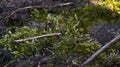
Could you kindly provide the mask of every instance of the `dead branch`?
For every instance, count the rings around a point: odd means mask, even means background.
[[[61,7],[65,6],[74,5],[76,3],[70,2],[66,3],[64,3],[52,6],[38,6],[40,5],[36,6],[29,6],[21,8],[19,8],[12,12],[10,15],[6,16],[6,18],[8,18],[5,22],[5,24],[7,24],[9,20],[10,17],[17,13],[21,11],[23,11],[31,9],[37,9],[42,8],[46,9],[44,8],[48,9],[57,7]]]
[[[20,42],[24,42],[30,40],[32,40],[45,37],[56,36],[61,35],[61,33],[54,33],[50,34],[47,34],[39,36],[31,37],[23,39],[16,40],[12,41],[18,43]]]
[[[118,35],[118,36],[106,44],[96,52],[90,57],[82,64],[81,63],[81,67],[84,67],[86,64],[90,63],[94,58],[95,60],[95,56],[96,57],[106,49],[113,44],[119,40],[120,40],[120,35]]]
[[[67,6],[75,4],[76,3],[69,2],[68,3],[64,3],[53,6],[29,6],[21,8],[19,8],[12,12],[8,17],[10,17],[16,13],[22,11],[30,9],[45,8],[52,8],[57,7],[61,6],[59,7],[66,6]]]

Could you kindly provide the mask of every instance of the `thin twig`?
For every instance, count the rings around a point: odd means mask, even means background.
[[[80,67],[84,67],[85,65],[89,63],[94,59],[96,58],[94,57],[96,57],[106,49],[113,44],[119,40],[120,40],[120,35],[118,35],[118,36],[106,44],[96,52],[90,57],[82,64],[81,65]]]
[[[12,42],[18,42],[16,43],[23,42],[30,40],[34,40],[34,39],[46,37],[55,36],[61,35],[61,33],[54,33],[50,34],[47,34],[39,36],[31,37],[23,39],[15,40]]]
[[[74,5],[76,3],[70,2],[66,3],[64,3],[52,6],[43,6],[37,5],[39,6],[29,6],[21,8],[19,8],[12,12],[10,15],[6,16],[6,18],[8,18],[5,22],[6,25],[9,21],[9,18],[15,14],[21,11],[23,11],[31,9],[37,9],[42,8],[46,9],[44,8],[48,9],[57,7],[61,7],[65,6]]]
[[[60,7],[65,6],[76,4],[75,3],[69,2],[68,3],[64,3],[53,6],[38,6],[40,5],[36,6],[29,6],[21,8],[19,8],[12,12],[8,17],[10,17],[16,13],[21,11],[31,9],[44,8],[52,8],[62,6]]]

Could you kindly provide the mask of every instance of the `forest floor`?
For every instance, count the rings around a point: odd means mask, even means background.
[[[63,10],[67,10],[71,12],[75,10],[77,6],[78,7],[83,8],[84,6],[93,5],[95,5],[94,4],[88,1],[70,0],[57,0],[59,1],[51,0],[1,0],[0,3],[0,39],[1,37],[0,46],[0,67],[4,67],[5,65],[9,67],[26,67],[26,65],[30,65],[33,67],[41,66],[42,67],[46,67],[48,63],[48,66],[53,66],[50,64],[54,64],[58,65],[58,67],[60,67],[60,66],[65,67],[69,65],[72,67],[76,66],[77,67],[81,64],[84,60],[77,64],[76,59],[72,58],[68,59],[64,62],[64,59],[62,62],[60,57],[53,60],[52,59],[54,56],[53,52],[51,50],[55,50],[57,50],[52,48],[47,47],[48,49],[42,49],[44,50],[43,53],[38,53],[37,56],[33,53],[36,53],[36,51],[32,53],[34,54],[28,57],[26,55],[23,59],[23,56],[22,59],[17,59],[17,62],[12,61],[10,61],[14,59],[14,56],[11,51],[7,50],[3,50],[5,49],[3,45],[3,43],[1,43],[2,39],[5,39],[6,34],[9,34],[9,30],[14,34],[15,33],[16,35],[16,29],[20,30],[19,34],[21,31],[22,30],[17,28],[22,28],[32,33],[30,34],[27,31],[28,35],[33,35],[32,34],[35,31],[36,33],[36,30],[33,30],[32,29],[37,28],[37,30],[40,30],[44,28],[47,30],[47,34],[48,33],[52,31],[50,29],[54,28],[53,32],[59,31],[57,29],[54,29],[55,25],[57,25],[57,23],[54,23],[55,20],[57,22],[54,18],[52,19],[53,23],[51,21],[51,17],[54,17],[54,15],[51,15],[50,20],[43,20],[46,18],[44,18],[47,14],[47,18],[50,14],[49,13],[53,14],[58,14],[58,18],[60,16],[63,14],[62,13],[61,11],[61,15],[60,14],[60,11]],[[112,25],[109,21],[98,21],[103,23],[97,24],[94,25],[89,28],[89,32],[90,38],[97,42],[98,44],[103,46],[103,45],[107,43],[114,38],[116,37],[114,36],[120,33],[120,22],[118,19],[115,24]],[[76,31],[74,35],[73,34],[74,30],[72,33],[72,34],[68,32],[68,33],[66,31],[71,31],[66,28],[67,29],[63,30],[64,26],[62,29],[62,25],[61,23],[61,28],[58,23],[58,26],[61,29],[59,30],[62,34],[63,36],[66,34],[76,36],[77,39],[77,33]],[[58,38],[58,41],[59,41],[63,38],[65,40],[67,40],[68,39],[64,37],[62,37],[61,39],[57,37],[51,40],[52,38],[50,40],[42,39],[45,40],[45,43],[50,44],[49,41],[53,42],[54,39],[55,41],[55,43],[60,43],[55,40]],[[66,24],[65,22],[66,25],[67,21],[73,22],[73,25],[71,23],[70,25],[71,27],[68,26],[68,28],[70,28],[74,25],[74,22],[78,21],[78,19],[75,19],[74,21],[70,19],[70,17],[65,16],[65,18]],[[41,16],[38,15],[39,18],[38,19],[36,15],[34,18],[30,16],[33,14],[35,15],[39,14],[39,11]],[[87,40],[83,35],[83,40],[80,41],[82,42],[85,38],[85,41]],[[62,24],[63,21],[61,19],[59,20]],[[67,36],[71,38],[71,40],[70,41],[72,41],[72,36]],[[48,12],[44,13],[47,8]],[[36,19],[39,20],[39,19],[42,21],[36,21]],[[26,28],[25,26],[29,27],[30,29]],[[69,52],[68,55],[72,56]],[[92,50],[97,50],[98,48],[94,49]],[[77,56],[80,56],[78,53]],[[66,19],[66,17],[70,20]],[[12,37],[12,35],[10,33],[11,37]],[[41,43],[43,43],[42,41],[41,39]],[[78,41],[80,40],[76,40],[76,42]],[[89,43],[91,44],[91,42],[87,42]],[[69,42],[71,43],[74,43],[73,42]],[[67,54],[67,50],[65,49],[66,51]],[[41,17],[43,19],[40,19]],[[80,36],[78,36],[78,37],[82,37]],[[61,40],[60,44],[62,42]],[[73,17],[72,13],[71,14]],[[108,22],[106,23],[103,22]],[[50,26],[51,28],[49,29]],[[64,50],[63,53],[64,55]],[[70,16],[69,14],[68,16]],[[77,30],[76,28],[75,30]],[[43,31],[42,33],[44,33]],[[91,41],[90,39],[89,41]],[[12,44],[14,44],[13,42]],[[73,45],[75,44],[71,44]],[[47,46],[43,46],[45,47]],[[83,47],[85,47],[84,45]],[[66,47],[62,47],[64,48]],[[77,47],[76,49],[78,49]],[[46,34],[46,31],[45,32]],[[67,43],[68,41],[66,42]],[[53,44],[54,46],[54,43]],[[69,51],[69,48],[68,49]],[[58,51],[59,53],[59,50]],[[74,50],[73,51],[74,53]],[[61,55],[60,56],[61,58]],[[66,55],[65,56],[66,58]]]

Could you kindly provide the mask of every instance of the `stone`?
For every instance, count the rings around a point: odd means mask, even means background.
[[[120,21],[117,22],[113,24],[108,23],[104,23],[98,24],[90,28],[92,29],[91,36],[94,40],[98,41],[100,44],[104,45],[114,38],[117,34],[120,34]]]

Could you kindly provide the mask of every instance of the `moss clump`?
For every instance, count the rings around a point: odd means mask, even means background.
[[[51,59],[51,61],[56,60],[62,61],[63,62],[70,66],[75,65],[79,66],[79,65],[89,57],[96,51],[101,47],[100,44],[90,38],[89,32],[88,29],[90,26],[94,25],[96,21],[103,20],[104,20],[108,21],[109,19],[114,20],[116,19],[114,18],[112,18],[111,14],[114,12],[109,9],[104,7],[98,6],[87,6],[83,8],[77,8],[73,10],[62,10],[59,14],[59,11],[57,12],[52,13],[48,10],[42,13],[35,9],[36,10],[32,11],[32,20],[39,21],[44,21],[40,23],[44,23],[45,28],[40,29],[40,30],[36,28],[34,30],[34,28],[32,29],[26,26],[20,28],[16,27],[15,30],[15,32],[11,32],[8,28],[8,34],[5,35],[3,39],[0,39],[0,43],[2,43],[5,47],[6,50],[10,50],[15,56],[15,61],[22,58],[32,56],[36,51],[38,52],[34,54],[45,54],[43,53],[47,50],[45,49],[52,51],[54,54]],[[31,41],[26,41],[22,43],[13,43],[13,40],[26,38],[29,37],[36,36],[49,33],[54,33],[57,32],[61,32],[62,34],[61,36],[44,38],[40,39],[36,39]],[[108,55],[109,50],[104,53],[103,53],[99,56],[97,58],[93,63],[92,62],[93,66],[107,65],[102,62],[105,62],[106,58]],[[51,63],[47,65],[49,66],[50,65],[59,66],[57,65],[62,65],[61,63],[55,64]],[[117,54],[116,50],[112,52],[112,53],[116,55]],[[112,56],[111,54],[110,56]]]

